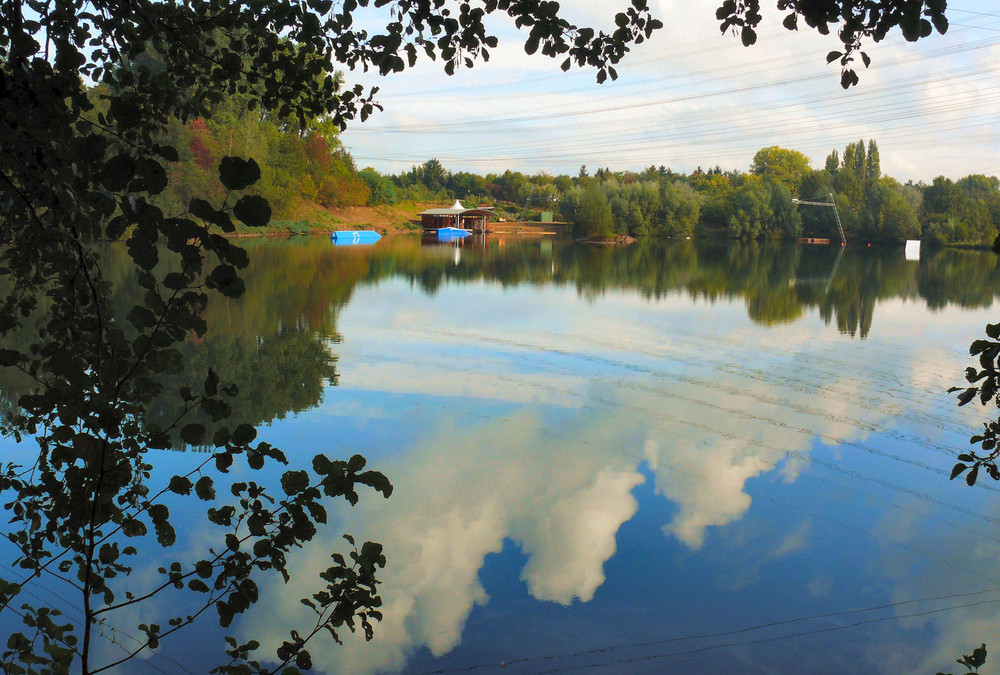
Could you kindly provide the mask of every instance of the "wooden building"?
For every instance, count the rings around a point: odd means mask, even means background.
[[[442,228],[453,227],[473,231],[486,232],[492,212],[490,208],[465,208],[457,199],[451,207],[428,209],[419,213],[423,230],[438,230]]]

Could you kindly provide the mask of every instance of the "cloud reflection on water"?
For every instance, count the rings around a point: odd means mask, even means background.
[[[459,645],[466,620],[473,608],[490,602],[478,576],[486,558],[512,539],[527,558],[520,576],[532,598],[565,604],[590,601],[604,580],[604,566],[616,549],[616,533],[637,512],[632,490],[643,481],[640,466],[644,461],[655,477],[655,491],[677,507],[662,530],[694,551],[704,546],[709,530],[739,521],[752,506],[746,483],[780,467],[783,482],[793,482],[809,463],[809,452],[818,438],[830,446],[848,442],[862,444],[871,431],[888,427],[895,411],[873,374],[845,368],[840,378],[823,369],[842,365],[837,337],[820,339],[811,327],[785,328],[784,347],[765,331],[771,352],[762,364],[760,340],[729,341],[717,355],[671,362],[655,334],[632,330],[628,354],[592,351],[600,336],[550,350],[551,333],[527,342],[482,345],[459,360],[435,357],[434,338],[443,331],[455,330],[454,342],[463,343],[462,327],[439,315],[433,331],[412,330],[409,345],[388,347],[389,333],[372,332],[363,336],[364,353],[344,362],[345,400],[351,389],[437,398],[420,408],[420,417],[384,421],[400,427],[399,436],[420,439],[402,453],[378,464],[392,479],[397,490],[387,503],[366,503],[336,526],[384,544],[389,563],[383,575],[384,616],[373,644],[354,640],[316,656],[317,667],[327,672],[365,673],[403,669],[409,654],[422,645],[438,656]],[[282,619],[302,619],[294,589],[278,586],[264,591]],[[293,579],[302,579],[324,562],[329,539],[295,557]],[[794,555],[806,543],[807,528],[784,538],[770,556]],[[247,624],[247,635],[267,634],[265,624]],[[810,364],[797,361],[806,348],[814,358]],[[859,385],[876,399],[857,399]]]
[[[548,437],[536,411],[526,410],[473,428],[456,426],[448,417],[424,421],[436,427],[419,446],[384,467],[396,486],[391,501],[377,504],[365,503],[357,513],[365,537],[384,543],[388,563],[383,575],[384,619],[378,624],[376,644],[367,645],[356,639],[314,660],[327,672],[374,672],[401,668],[412,649],[423,645],[438,656],[458,645],[464,623],[473,606],[489,601],[477,576],[487,554],[499,552],[506,538],[514,540],[529,557],[521,576],[534,598],[566,604],[589,600],[604,580],[603,565],[615,551],[616,530],[635,513],[638,504],[630,493],[643,479],[631,460],[598,450],[607,446],[609,431],[597,420],[576,419],[577,439]],[[322,540],[293,559],[293,580],[304,580],[306,573],[317,570],[330,540]],[[279,610],[282,619],[302,619],[307,615],[285,599],[300,597],[292,587],[267,588],[267,603]],[[247,625],[247,634],[268,634],[265,622]]]

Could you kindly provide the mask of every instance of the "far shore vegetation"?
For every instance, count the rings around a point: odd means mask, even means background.
[[[468,206],[487,205],[495,208],[499,220],[537,220],[543,211],[573,226],[574,235],[591,239],[652,236],[757,239],[829,238],[834,244],[840,240],[833,209],[795,204],[794,199],[823,202],[834,199],[848,240],[876,243],[920,239],[931,245],[991,247],[1000,231],[1000,180],[976,173],[955,181],[940,175],[929,184],[898,181],[883,174],[876,140],[858,141],[830,153],[822,167],[813,167],[806,156],[795,150],[772,146],[758,150],[748,171],[711,168],[683,175],[662,164],[636,172],[581,168],[575,176],[508,171],[483,175],[449,170],[434,158],[397,175],[384,175],[371,168],[359,169],[338,139],[336,127],[317,119],[300,131],[227,98],[209,117],[174,123],[165,141],[179,149],[181,160],[170,165],[169,187],[157,198],[166,212],[180,212],[193,196],[222,190],[216,179],[219,159],[230,154],[256,157],[263,172],[253,191],[268,200],[274,213],[268,232],[294,234],[343,229],[372,229],[395,232],[417,229],[415,214],[429,205],[461,200]],[[356,207],[375,207],[348,218],[342,214]]]

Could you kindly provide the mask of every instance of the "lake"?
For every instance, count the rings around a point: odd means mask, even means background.
[[[902,248],[643,242],[620,248],[592,248],[554,240],[473,239],[457,244],[431,244],[400,236],[371,246],[336,247],[324,238],[246,242],[252,260],[244,299],[210,301],[207,336],[184,347],[196,382],[210,364],[241,389],[235,412],[297,463],[320,451],[341,459],[360,452],[395,485],[389,500],[367,492],[356,507],[332,501],[329,528],[290,560],[293,581],[263,586],[261,610],[235,625],[240,639],[256,638],[273,651],[291,625],[306,625],[310,614],[299,603],[345,532],[384,544],[388,563],[381,575],[384,615],[371,642],[355,639],[311,649],[318,673],[662,673],[727,672],[751,673],[938,672],[982,642],[995,647],[1000,606],[1000,489],[985,477],[973,488],[947,478],[955,457],[990,410],[958,406],[946,389],[962,383],[970,343],[995,316],[1000,270],[997,256],[977,251],[925,251],[921,261],[906,261]],[[212,631],[195,629],[127,672],[204,672],[222,659]],[[204,457],[193,449],[150,455],[159,475],[171,475]],[[187,512],[180,554],[204,543],[203,515]],[[127,290],[128,272],[112,255],[108,265]]]

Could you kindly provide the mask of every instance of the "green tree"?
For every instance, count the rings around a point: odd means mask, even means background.
[[[633,236],[645,236],[651,234],[654,230],[654,222],[660,210],[660,190],[657,184],[650,182],[644,183],[633,183],[608,190],[610,204],[613,215],[613,220],[618,230]]]
[[[661,182],[660,195],[661,210],[659,216],[660,224],[656,229],[656,233],[671,237],[687,237],[692,235],[700,217],[702,198],[687,184],[680,181],[669,182],[665,179]]]
[[[603,239],[611,237],[614,232],[614,220],[611,208],[605,193],[597,182],[591,182],[583,190],[579,199],[579,203],[574,221],[581,229],[582,234],[588,238]]]
[[[703,224],[713,228],[725,228],[729,217],[733,209],[733,197],[735,188],[729,176],[722,174],[701,174],[697,176],[691,176],[689,182],[692,188],[697,191],[701,199],[700,217]]]
[[[806,236],[815,237],[829,237],[838,236],[833,209],[817,207],[799,209],[802,226],[802,231]],[[814,171],[808,174],[803,178],[800,188],[799,197],[808,201],[827,202],[831,194],[835,192],[833,175],[826,169],[819,171]],[[838,154],[834,150],[830,157],[834,157]],[[827,164],[830,164],[829,158]]]
[[[840,166],[840,160],[838,152],[835,148],[825,160],[825,170],[832,174],[839,170]]]
[[[562,220],[569,223],[577,223],[579,218],[580,203],[583,193],[583,187],[576,186],[564,192],[558,204],[558,211]]]
[[[864,141],[860,139],[854,147],[855,151],[852,158],[853,160],[852,165],[849,169],[852,174],[861,184],[863,189],[866,185],[867,169],[867,155]]]
[[[989,244],[996,236],[1000,220],[996,219],[1000,211],[1000,200],[988,177],[969,176],[956,183],[940,175],[924,190],[920,217],[925,237],[939,244],[966,243]]]
[[[876,216],[876,230],[878,234],[877,239],[900,241],[920,238],[920,227],[916,212],[904,195],[904,188],[891,178],[883,178],[873,187],[871,200]]]
[[[870,190],[876,186],[881,177],[880,157],[875,140],[871,139],[868,144],[865,160],[865,175],[864,184],[866,190]]]
[[[486,197],[488,193],[486,180],[482,177],[468,172],[455,172],[448,175],[446,184],[448,189],[456,199],[482,199]]]
[[[766,185],[770,192],[770,209],[772,213],[772,220],[768,234],[773,237],[786,239],[798,237],[802,231],[802,220],[797,207],[793,202],[792,192],[784,183],[772,181]]]
[[[847,146],[842,156],[841,170],[834,175],[834,184],[837,192],[843,194],[854,208],[860,207],[865,199],[865,148],[862,141],[856,144],[852,143]]]
[[[922,203],[923,213],[928,216],[946,214],[956,209],[961,196],[953,181],[945,176],[938,176],[933,180],[932,184],[924,190]]]
[[[373,168],[367,167],[358,173],[359,178],[365,182],[369,189],[368,205],[396,204],[397,200],[396,189],[394,184],[390,179],[379,174]]]
[[[751,168],[751,173],[777,181],[790,190],[797,192],[803,178],[811,171],[808,158],[798,151],[786,149],[776,146],[769,146],[760,150],[755,154]]]
[[[421,182],[425,185],[430,192],[438,192],[444,188],[447,175],[445,170],[439,160],[433,158],[426,161],[420,168],[419,174]]]
[[[773,214],[771,207],[770,193],[766,188],[762,180],[756,177],[749,177],[736,191],[734,197],[735,210],[729,218],[727,231],[730,237],[742,239],[755,239],[763,235],[770,225]]]

